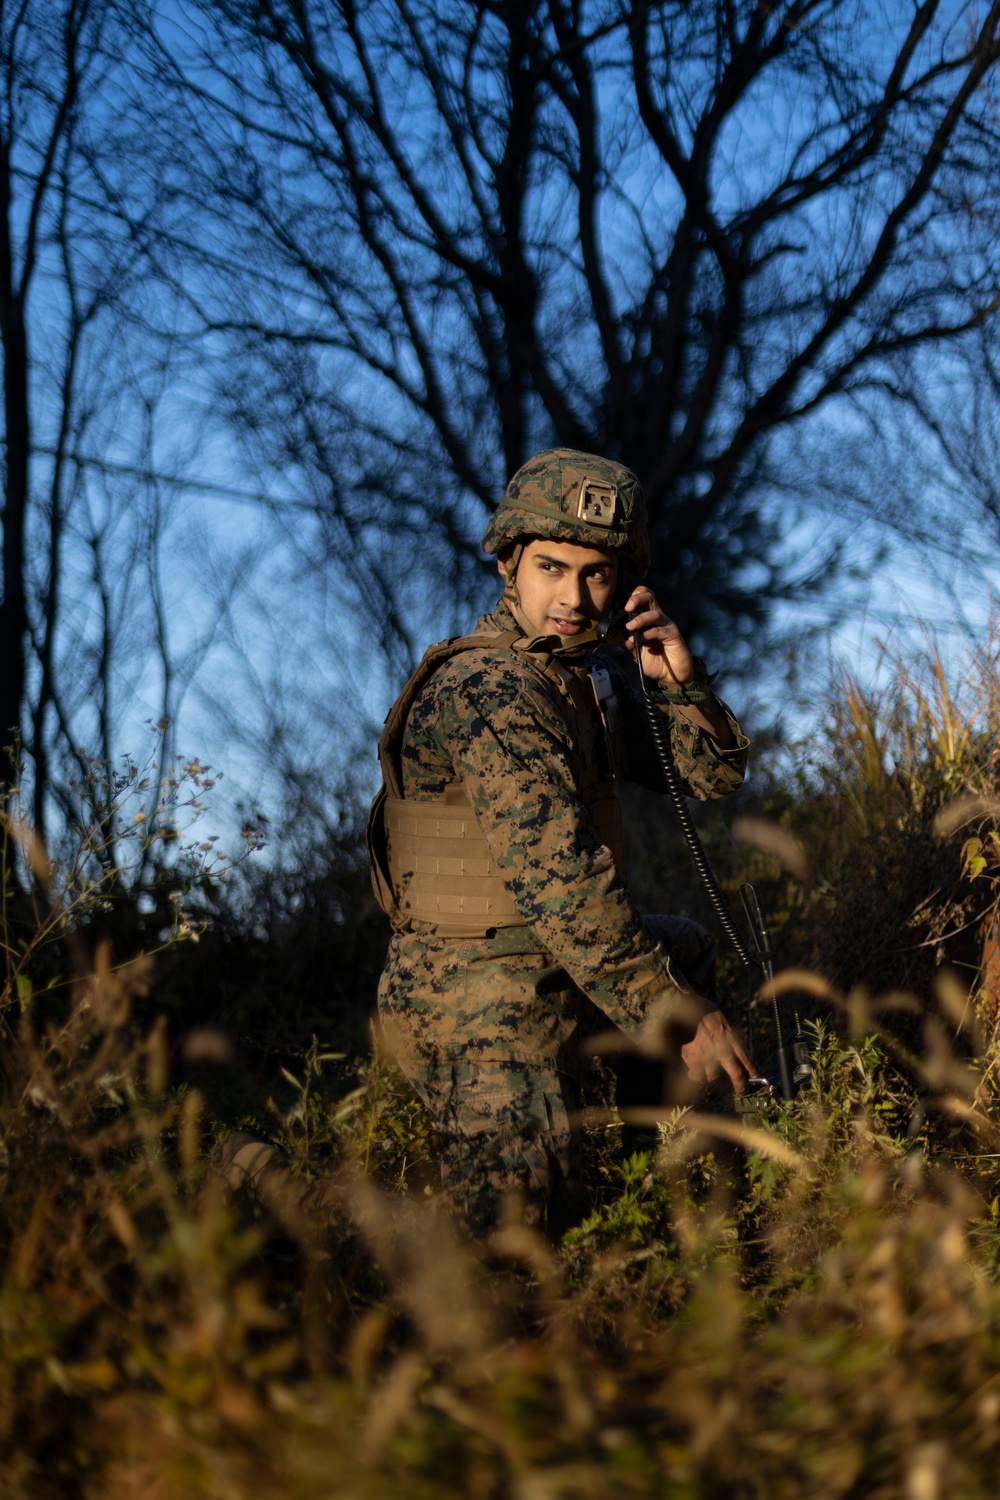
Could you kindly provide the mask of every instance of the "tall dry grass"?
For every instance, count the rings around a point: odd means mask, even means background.
[[[120,1496],[609,1495],[976,1495],[992,1493],[1000,1444],[1000,1305],[993,1098],[984,1070],[931,1045],[923,1079],[923,1107],[977,1123],[983,1158],[937,1163],[907,1126],[909,1106],[876,1043],[820,1038],[814,1087],[743,1135],[735,1120],[683,1115],[662,1127],[658,1149],[617,1163],[607,1145],[604,1201],[556,1248],[513,1220],[486,1246],[465,1242],[437,1196],[399,1190],[362,1167],[384,1127],[392,1086],[372,1087],[340,1125],[337,1164],[296,1200],[296,1212],[252,1221],[206,1167],[209,1141],[200,1098],[163,1091],[163,1034],[137,1035],[128,1023],[129,977],[100,971],[77,983],[67,1021],[38,1038],[24,1022],[18,1066],[9,1068],[0,1129],[4,1150],[0,1371],[4,1496]]]

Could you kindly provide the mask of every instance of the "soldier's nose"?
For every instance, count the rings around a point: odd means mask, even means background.
[[[576,610],[580,608],[582,601],[582,591],[578,579],[564,577],[561,602],[564,607]]]

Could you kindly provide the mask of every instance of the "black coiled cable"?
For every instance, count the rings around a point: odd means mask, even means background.
[[[744,905],[757,939],[759,957],[752,955],[731,912],[689,812],[672,752],[667,720],[661,713],[641,664],[639,631],[631,636],[648,723],[664,780],[665,789],[677,816],[697,871],[718,919],[746,970],[748,979],[747,1044],[752,1056],[752,1013],[750,1003],[752,992],[763,980],[770,991],[774,1017],[776,1050],[782,1094],[787,1100],[793,1097],[794,1089],[778,1001],[774,989],[773,957],[765,924],[753,886],[745,885],[742,891]]]
[[[640,669],[643,697],[651,734],[657,753],[667,792],[681,826],[695,865],[710,901],[742,964],[759,972],[762,966],[751,954],[733,917],[689,812],[671,750],[667,720],[657,709],[657,702],[649,690],[648,681]]]

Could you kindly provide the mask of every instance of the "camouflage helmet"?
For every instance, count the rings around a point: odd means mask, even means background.
[[[543,451],[524,464],[510,480],[486,530],[481,546],[490,555],[529,537],[543,537],[598,547],[620,553],[625,566],[637,577],[643,577],[649,565],[649,550],[645,506],[641,487],[635,474],[623,465],[596,455],[563,448]]]

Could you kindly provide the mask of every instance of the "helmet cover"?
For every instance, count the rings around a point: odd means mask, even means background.
[[[624,565],[637,577],[644,576],[650,560],[644,499],[637,476],[624,465],[599,456],[565,448],[542,451],[524,464],[510,480],[487,527],[481,546],[490,555],[529,537],[543,537],[597,547],[620,554]]]

